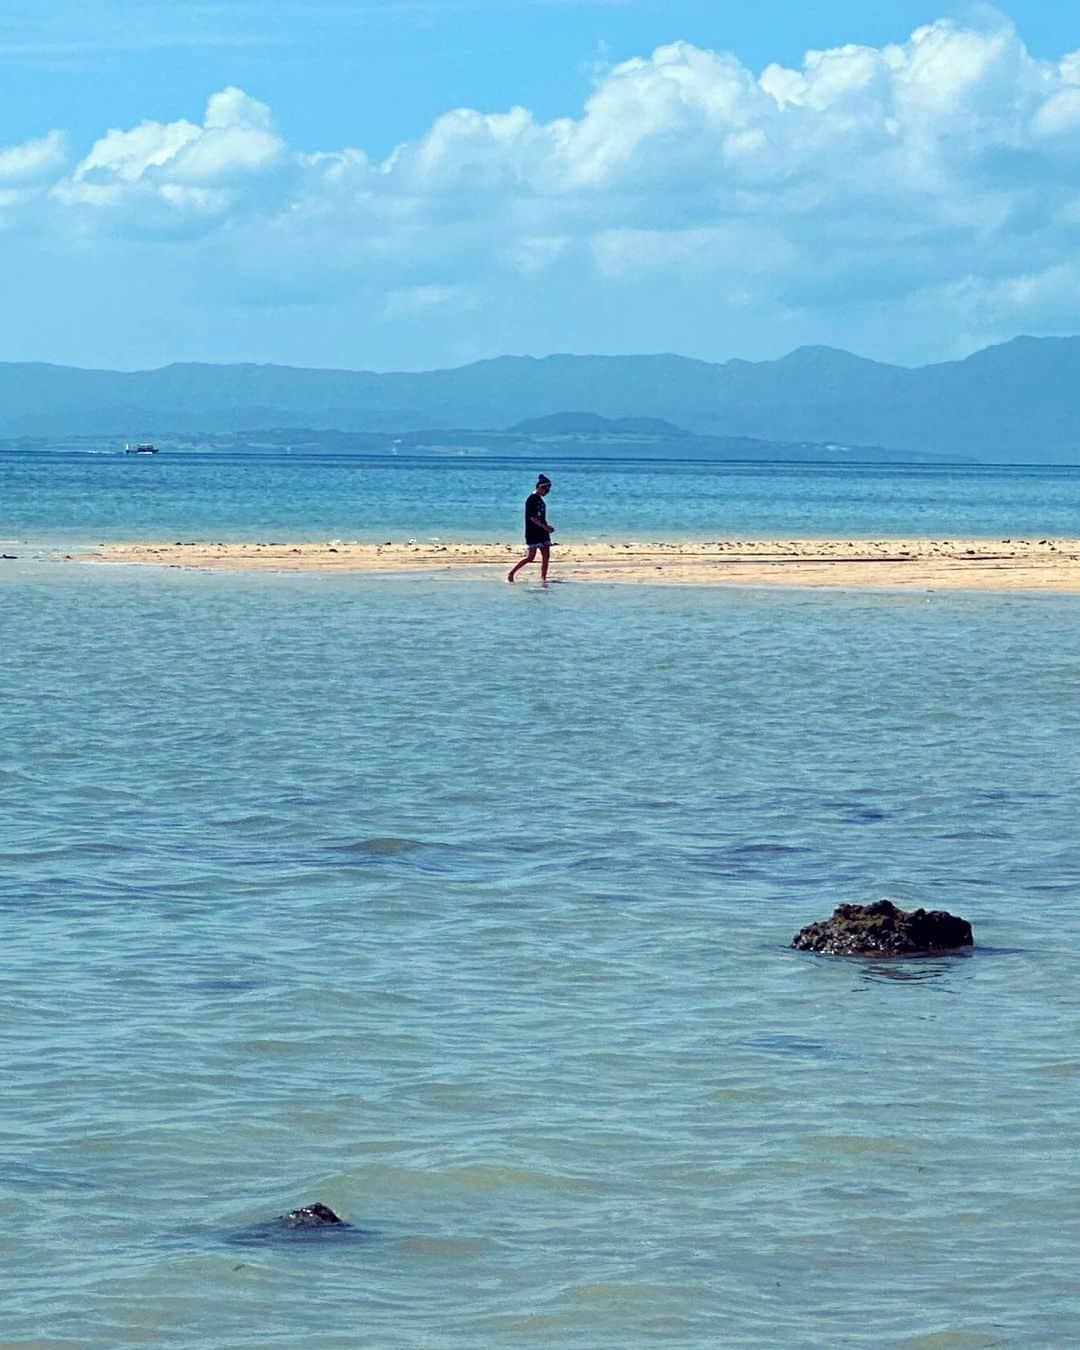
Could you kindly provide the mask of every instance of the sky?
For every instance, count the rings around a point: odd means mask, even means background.
[[[775,358],[802,344],[824,343],[904,365],[951,359],[1016,335],[1080,333],[1080,8],[1043,0],[1006,7],[902,0],[312,0],[0,0],[0,359],[138,370],[178,361],[251,362],[384,370],[452,366],[501,354],[674,352],[711,361]]]

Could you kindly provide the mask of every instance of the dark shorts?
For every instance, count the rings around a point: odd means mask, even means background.
[[[548,548],[552,542],[549,536],[542,539],[532,539],[526,538],[525,542],[525,546],[530,549],[537,548]]]

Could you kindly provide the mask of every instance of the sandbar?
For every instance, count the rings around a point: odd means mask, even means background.
[[[559,542],[552,549],[550,579],[575,582],[862,588],[900,588],[1080,592],[1080,538],[741,539]],[[520,543],[437,540],[334,541],[319,542],[132,542],[103,544],[93,551],[65,556],[87,562],[237,571],[402,573],[425,572],[491,579],[500,577],[524,551]],[[536,585],[540,571],[535,564],[522,570],[515,584]]]

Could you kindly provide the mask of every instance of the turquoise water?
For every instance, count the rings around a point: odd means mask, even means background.
[[[548,510],[565,538],[734,535],[742,537],[924,535],[1080,535],[1080,469],[1060,467],[983,468],[881,467],[844,468],[756,464],[545,461],[541,466],[503,459],[421,459],[330,456],[161,454],[149,459],[113,455],[0,452],[0,536],[48,541],[176,537],[379,539],[381,535],[505,539],[521,535],[520,507],[540,467],[555,479]]]
[[[4,931],[0,1015],[0,1337],[2,1344],[478,1347],[1071,1345],[1077,1327],[1080,865],[1075,827],[1080,755],[1080,628],[1075,597],[519,585],[422,577],[259,576],[78,566],[19,553],[0,568],[0,909]],[[843,901],[881,897],[960,912],[976,929],[972,956],[912,963],[830,961],[786,949],[795,930]],[[246,1227],[319,1198],[364,1230],[351,1240],[246,1244]],[[61,540],[110,518],[111,494],[87,494],[81,521],[20,518],[15,531]],[[202,489],[168,508],[194,534],[208,521]],[[220,491],[221,523],[241,507],[237,489]],[[808,510],[802,533],[827,532]]]

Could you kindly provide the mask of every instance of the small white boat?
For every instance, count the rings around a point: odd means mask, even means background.
[[[126,444],[124,448],[124,453],[129,454],[152,455],[158,453],[157,447],[148,443],[141,443],[134,446]]]

